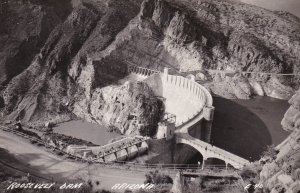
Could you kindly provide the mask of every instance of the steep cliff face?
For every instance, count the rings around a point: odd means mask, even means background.
[[[92,94],[90,100],[84,99],[76,103],[75,104],[74,112],[77,116],[82,118],[91,122],[97,122],[106,124],[108,126],[118,128],[121,133],[129,135],[133,134],[153,136],[156,132],[157,124],[160,120],[164,111],[162,102],[157,99],[151,89],[145,83],[139,82],[127,82],[119,86],[109,86],[95,89]]]
[[[59,2],[52,0],[48,0],[44,1],[40,0],[32,1],[34,0],[27,0],[23,1],[19,0],[2,0],[0,6],[0,24],[1,22],[0,36],[0,91],[4,89],[1,85],[5,85],[15,76],[19,74],[29,66],[34,57],[45,42],[48,36],[55,27],[57,25],[63,22],[63,21],[72,10],[72,6],[69,0],[63,0]]]
[[[156,1],[148,1],[143,4],[142,15],[145,20],[155,23],[163,32],[163,41],[160,42],[163,46],[163,51],[159,58],[167,63],[183,72],[199,71],[205,69],[232,70],[258,72],[287,73],[295,73],[299,72],[299,35],[300,25],[299,21],[288,16],[280,17],[276,14],[266,10],[236,2],[222,1]],[[254,83],[263,89],[261,94],[279,98],[289,98],[293,92],[290,86],[296,88],[300,85],[298,77],[294,78],[262,75],[263,76],[248,75],[246,83],[250,89]],[[227,76],[217,76],[222,79],[216,85],[213,83],[208,85],[217,95],[219,89],[229,87],[226,92],[233,97],[240,98],[240,95],[235,93],[245,93],[247,99],[252,94],[257,94],[254,87],[246,94],[243,88],[235,88],[236,84],[228,85],[231,78]],[[210,75],[213,79],[219,73],[214,73]],[[224,83],[225,77],[230,80]],[[241,79],[236,81],[246,82]]]
[[[260,182],[264,184],[264,189],[268,192],[299,192],[300,190],[300,141],[300,103],[300,96],[298,91],[292,98],[290,101],[291,107],[289,108],[282,121],[283,128],[291,132],[290,136],[279,145],[275,148],[279,151],[278,152],[275,159],[270,161],[264,165],[260,174]]]
[[[76,7],[63,23],[59,25],[52,31],[40,52],[34,59],[31,65],[24,71],[9,83],[4,93],[4,98],[6,106],[5,111],[8,117],[24,119],[24,121],[55,119],[70,119],[70,111],[66,104],[76,101],[77,94],[81,97],[81,88],[77,87],[76,77],[69,76],[68,71],[71,61],[79,52],[80,50],[92,35],[100,32],[99,37],[102,41],[109,41],[115,36],[110,33],[114,29],[111,23],[106,20],[115,18],[115,15],[111,13],[111,9],[115,13],[119,14],[118,10],[121,10],[121,5],[117,1],[113,1],[106,6],[102,5],[95,5],[84,2]],[[96,80],[101,82],[101,76]],[[111,37],[105,37],[106,35]],[[89,78],[93,76],[91,74]]]
[[[6,114],[12,118],[19,118],[25,121],[34,120],[38,120],[42,121],[49,118],[54,117],[59,114],[63,117],[69,117],[68,110],[65,105],[67,96],[73,95],[77,92],[73,80],[69,78],[67,74],[68,64],[78,51],[86,38],[88,37],[98,18],[98,14],[96,11],[85,6],[79,6],[71,13],[63,24],[57,26],[51,33],[45,44],[38,55],[34,59],[31,65],[24,71],[13,79],[8,85],[4,93],[4,98],[6,106]]]
[[[300,90],[298,90],[298,91],[289,101],[289,102],[291,105],[290,107],[286,113],[282,121],[282,125],[285,130],[289,131],[300,130]]]
[[[95,99],[95,91],[99,92],[104,87],[114,84],[127,75],[127,64],[131,63],[149,68],[161,70],[165,67],[169,67],[171,73],[178,73],[195,74],[198,79],[208,79],[207,85],[215,94],[231,98],[248,98],[253,94],[266,95],[279,98],[288,98],[299,85],[299,79],[295,77],[243,75],[238,74],[232,75],[219,73],[219,71],[209,72],[202,72],[206,69],[282,73],[299,73],[299,54],[300,22],[296,17],[280,12],[273,12],[253,6],[233,1],[205,0],[196,1],[175,0],[177,1],[159,0],[88,0],[72,1],[75,6],[70,13],[62,9],[70,7],[68,0],[59,2],[50,0],[41,2],[37,1],[22,1],[14,0],[7,3],[9,10],[16,7],[31,15],[20,20],[25,22],[19,28],[16,23],[1,17],[7,27],[1,29],[1,43],[5,42],[1,52],[4,56],[0,60],[6,70],[2,71],[1,80],[8,87],[2,92],[5,105],[4,115],[12,119],[21,119],[25,121],[47,121],[52,120],[59,121],[71,119],[74,112],[74,105],[83,100],[87,101],[85,109]],[[23,42],[29,37],[37,37],[37,44],[29,44],[22,49],[17,46],[13,46],[16,51],[23,54],[18,57],[14,57],[8,42]],[[11,75],[8,66],[18,66],[22,66]],[[18,41],[6,34],[16,30],[15,37],[19,37]],[[36,16],[33,24],[24,24],[30,21],[32,15]],[[6,14],[17,13],[17,9]],[[88,114],[81,117],[90,117]],[[4,58],[16,58],[10,60]]]

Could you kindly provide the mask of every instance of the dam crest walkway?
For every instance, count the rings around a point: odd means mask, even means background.
[[[158,87],[163,87],[164,92],[161,93],[166,100],[166,113],[176,114],[176,126],[175,133],[176,143],[189,145],[197,150],[203,157],[202,167],[204,167],[205,161],[210,158],[216,158],[224,161],[227,167],[229,164],[238,170],[251,162],[243,158],[196,138],[191,136],[189,133],[189,129],[191,128],[203,119],[208,119],[204,113],[205,108],[212,108],[213,102],[210,92],[204,87],[193,80],[181,76],[169,75],[167,71],[162,72],[137,66],[129,62],[128,63],[128,73],[139,76],[139,81],[144,81],[150,83],[154,89]],[[181,111],[171,106],[182,106],[187,107]],[[155,84],[152,82],[158,79],[162,80]],[[182,105],[174,105],[180,102],[187,103]],[[172,101],[173,104],[169,105],[168,100]],[[177,89],[181,93],[176,94]],[[175,100],[179,95],[181,98]],[[156,85],[161,84],[163,85]]]

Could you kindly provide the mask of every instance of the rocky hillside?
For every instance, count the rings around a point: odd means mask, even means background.
[[[114,90],[112,97],[123,90],[118,81],[127,75],[127,63],[131,62],[137,65],[160,70],[164,67],[169,67],[172,73],[196,74],[197,79],[207,79],[207,85],[215,94],[231,98],[248,98],[253,94],[266,95],[279,98],[289,98],[299,86],[299,79],[279,76],[255,75],[242,76],[238,73],[224,75],[219,71],[207,72],[203,70],[224,70],[279,73],[300,73],[300,24],[299,19],[289,14],[270,11],[236,1],[222,0],[174,0],[85,0],[71,1],[39,0],[10,0],[1,5],[1,23],[5,23],[5,27],[0,29],[0,42],[4,45],[0,49],[1,85],[0,105],[4,101],[3,114],[10,119],[21,119],[26,122],[61,121],[72,119],[74,114],[89,120],[96,118],[95,122],[102,120],[100,117],[104,114],[100,106],[108,106],[110,112],[117,103],[112,100],[103,100],[103,90]],[[102,118],[108,122],[120,129],[128,113],[120,113],[113,110],[111,115],[112,119]],[[133,102],[128,106],[133,106],[138,103],[135,98],[125,98],[125,102]],[[148,106],[142,106],[137,112],[154,112],[147,110]],[[152,104],[152,100],[147,99],[147,93],[139,93],[146,97],[146,105]],[[118,119],[123,119],[118,123],[114,122]],[[101,109],[94,109],[94,104]],[[112,87],[113,84],[120,87]],[[124,91],[126,97],[128,93]]]
[[[267,160],[267,163],[263,165],[262,170],[260,173],[260,181],[263,185],[266,192],[283,192],[292,193],[300,191],[300,127],[300,89],[292,98],[289,102],[290,102],[291,106],[285,115],[284,119],[282,121],[283,128],[286,130],[291,131],[291,133],[289,137],[279,145],[276,148],[277,154],[274,158],[266,157],[263,159]]]
[[[116,128],[123,134],[131,135],[132,134],[140,134],[153,136],[156,132],[157,124],[162,118],[164,111],[162,101],[156,98],[154,94],[147,84],[142,82],[127,82],[120,86],[110,86],[95,89],[90,100],[84,99],[74,104],[74,114],[82,118],[91,122],[97,122],[100,124],[105,124],[112,129]]]
[[[290,131],[292,132],[296,130],[300,130],[300,90],[298,90],[298,91],[289,101],[289,102],[291,105],[284,117],[281,124],[285,130]]]
[[[72,10],[71,0],[62,0],[58,2],[54,0],[46,0],[42,1],[30,0],[2,0],[0,6],[0,24],[1,22],[0,37],[0,85],[4,86],[15,76],[19,74],[27,68],[31,63],[35,55],[39,53],[40,49],[44,44],[52,30],[59,24],[61,24]]]

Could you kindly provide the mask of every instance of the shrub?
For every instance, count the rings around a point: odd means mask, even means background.
[[[146,179],[145,183],[151,183],[156,185],[161,184],[173,184],[173,180],[170,176],[163,174],[159,173],[159,171],[157,170],[153,171],[155,172],[151,171],[145,175],[146,177]]]
[[[153,137],[157,132],[157,126],[153,125],[146,125],[148,126],[140,127],[139,130],[140,135],[145,136]]]
[[[241,177],[244,179],[252,179],[256,177],[257,175],[256,171],[253,170],[253,169],[246,167],[244,167],[240,173]]]
[[[267,146],[267,149],[263,152],[261,157],[269,157],[273,159],[274,161],[276,158],[278,153],[279,152],[275,150],[275,145],[274,144]]]

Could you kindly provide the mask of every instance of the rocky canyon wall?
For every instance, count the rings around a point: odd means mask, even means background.
[[[96,94],[102,89],[113,84],[118,85],[118,81],[126,76],[126,68],[128,62],[145,67],[161,70],[165,67],[170,68],[170,73],[176,73],[195,74],[197,80],[207,79],[207,86],[214,94],[229,98],[250,98],[252,94],[265,95],[285,99],[289,98],[299,86],[299,79],[296,77],[241,75],[224,75],[217,73],[207,73],[207,69],[260,72],[283,73],[299,73],[299,54],[300,24],[299,19],[291,15],[272,11],[234,1],[216,0],[187,1],[183,0],[170,1],[166,0],[99,0],[95,1],[87,0],[81,0],[77,2],[76,6],[72,7],[69,1],[29,1],[12,0],[0,8],[8,11],[4,12],[8,17],[1,17],[6,27],[1,29],[0,42],[4,43],[1,49],[1,83],[4,87],[0,88],[5,107],[0,109],[6,118],[13,119],[20,119],[27,122],[38,122],[51,121],[58,122],[72,119],[79,111],[75,104],[80,104],[83,113],[92,104]],[[28,13],[14,22],[4,18],[11,18],[20,12]],[[10,70],[12,66],[19,66],[17,70]],[[13,37],[7,35],[14,30]],[[79,117],[90,117],[89,113]],[[21,43],[33,40],[29,44]],[[99,98],[101,105],[103,99]]]
[[[288,138],[276,147],[277,155],[273,159],[269,157],[263,158],[268,160],[266,164],[264,164],[260,173],[260,180],[263,185],[266,192],[299,192],[300,190],[300,152],[300,105],[300,96],[298,91],[290,100],[289,102],[291,106],[286,113],[282,121],[283,130],[284,129],[291,132]]]

